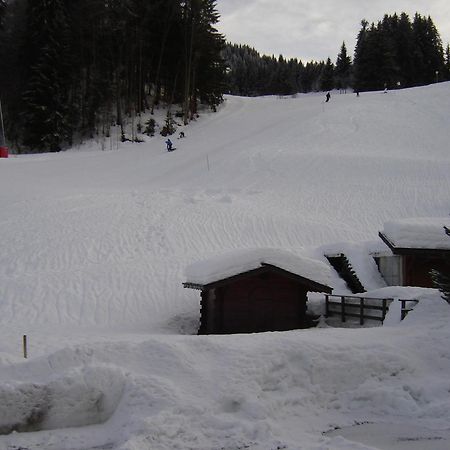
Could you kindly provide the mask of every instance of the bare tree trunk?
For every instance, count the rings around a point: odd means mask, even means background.
[[[160,53],[159,55],[157,69],[155,79],[155,92],[151,107],[151,114],[154,114],[154,106],[159,102],[160,92],[160,79],[162,64],[164,56],[167,41],[169,36],[170,30],[170,24],[172,20],[175,11],[175,7],[172,7],[166,19],[166,25],[164,29],[164,33],[162,37]]]
[[[192,68],[193,52],[194,31],[195,23],[195,19],[196,18],[192,17],[193,12],[191,7],[191,26],[189,39],[186,35],[185,43],[186,53],[185,82],[184,103],[184,111],[183,117],[184,125],[188,124],[190,116],[191,79]],[[186,27],[186,32],[190,32],[187,26]]]

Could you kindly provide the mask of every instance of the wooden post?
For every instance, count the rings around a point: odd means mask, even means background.
[[[403,320],[406,316],[407,312],[406,311],[406,300],[401,300],[400,298],[401,306],[401,320]]]
[[[23,335],[23,354],[25,359],[26,359],[28,355],[27,348],[27,336],[25,335]]]
[[[364,323],[364,298],[360,298],[360,325],[363,325]]]
[[[327,294],[325,294],[325,317],[328,317],[329,315],[329,295]]]
[[[346,322],[345,313],[345,297],[343,296],[341,296],[341,320],[342,322]]]

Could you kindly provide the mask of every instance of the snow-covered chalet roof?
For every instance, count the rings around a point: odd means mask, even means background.
[[[261,267],[265,265],[271,265],[301,277],[326,286],[330,286],[331,280],[331,269],[324,263],[320,261],[305,257],[301,257],[280,249],[268,248],[258,248],[254,249],[242,249],[231,251],[221,255],[215,256],[206,260],[196,262],[188,266],[185,271],[186,280],[185,285],[205,286]]]
[[[440,217],[431,217],[429,218],[412,218],[390,221],[384,224],[384,228],[380,235],[387,243],[391,248],[402,249],[419,249],[442,250],[450,250],[450,237],[446,232],[445,227],[450,228],[450,217],[438,218]]]

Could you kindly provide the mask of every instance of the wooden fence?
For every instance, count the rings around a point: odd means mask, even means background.
[[[342,322],[346,322],[347,317],[352,317],[359,318],[360,325],[364,325],[365,320],[374,320],[384,322],[389,306],[395,300],[392,298],[375,298],[356,296],[345,295],[339,296],[337,295],[325,294],[325,316],[328,317],[334,315],[340,316]],[[408,303],[418,304],[418,300],[397,299],[401,302],[401,319],[402,321],[413,308],[408,306]],[[377,310],[380,314],[376,314]],[[370,313],[375,312],[375,315]]]
[[[407,305],[407,301],[408,302],[414,303],[415,306],[419,301],[417,300],[411,300],[399,299],[399,300],[401,303],[401,319],[402,321],[413,308],[412,308]]]

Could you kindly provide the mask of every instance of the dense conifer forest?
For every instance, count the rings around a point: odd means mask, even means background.
[[[219,17],[213,0],[15,0],[6,3],[2,1],[2,21],[0,57],[2,61],[0,76],[1,97],[6,113],[9,140],[24,151],[57,151],[69,145],[80,136],[91,136],[108,133],[111,124],[123,125],[127,117],[139,115],[143,110],[151,110],[162,101],[168,106],[177,104],[185,124],[196,114],[199,102],[215,107],[221,102],[224,85],[225,66],[221,54],[225,39],[214,27]]]
[[[394,87],[412,87],[450,79],[449,45],[444,52],[440,36],[431,18],[416,14],[412,20],[403,12],[401,15],[384,16],[383,20],[369,25],[367,21],[362,21],[362,27],[358,35],[354,60],[354,85],[361,90],[373,90],[382,89],[385,85],[389,88]]]
[[[412,19],[406,14],[386,16],[376,24],[362,20],[353,59],[344,42],[334,63],[330,57],[320,62],[261,55],[250,46],[227,43],[215,27],[219,19],[215,0],[0,0],[0,56],[2,63],[0,74],[0,95],[6,120],[8,141],[20,152],[58,151],[85,137],[108,136],[111,126],[120,126],[125,140],[124,124],[128,121],[141,125],[135,118],[145,111],[152,111],[162,102],[168,109],[167,127],[162,130],[170,134],[171,115],[176,114],[186,124],[196,115],[200,103],[215,109],[226,93],[249,96],[264,95],[290,95],[300,92],[323,91],[352,88],[362,91],[415,86],[450,79],[450,46],[444,49],[438,32],[431,18],[416,14]]]
[[[412,20],[407,14],[385,16],[380,22],[370,24],[364,19],[361,23],[361,29],[358,35],[353,60],[343,42],[334,64],[330,57],[325,61],[304,63],[300,60],[261,56],[256,50],[244,45],[233,45],[228,43],[223,53],[229,69],[227,76],[229,93],[240,95],[265,95],[269,94],[288,95],[300,92],[352,88],[364,91],[417,86],[450,79],[450,51],[448,43],[444,51],[439,34],[431,18],[415,14]]]

